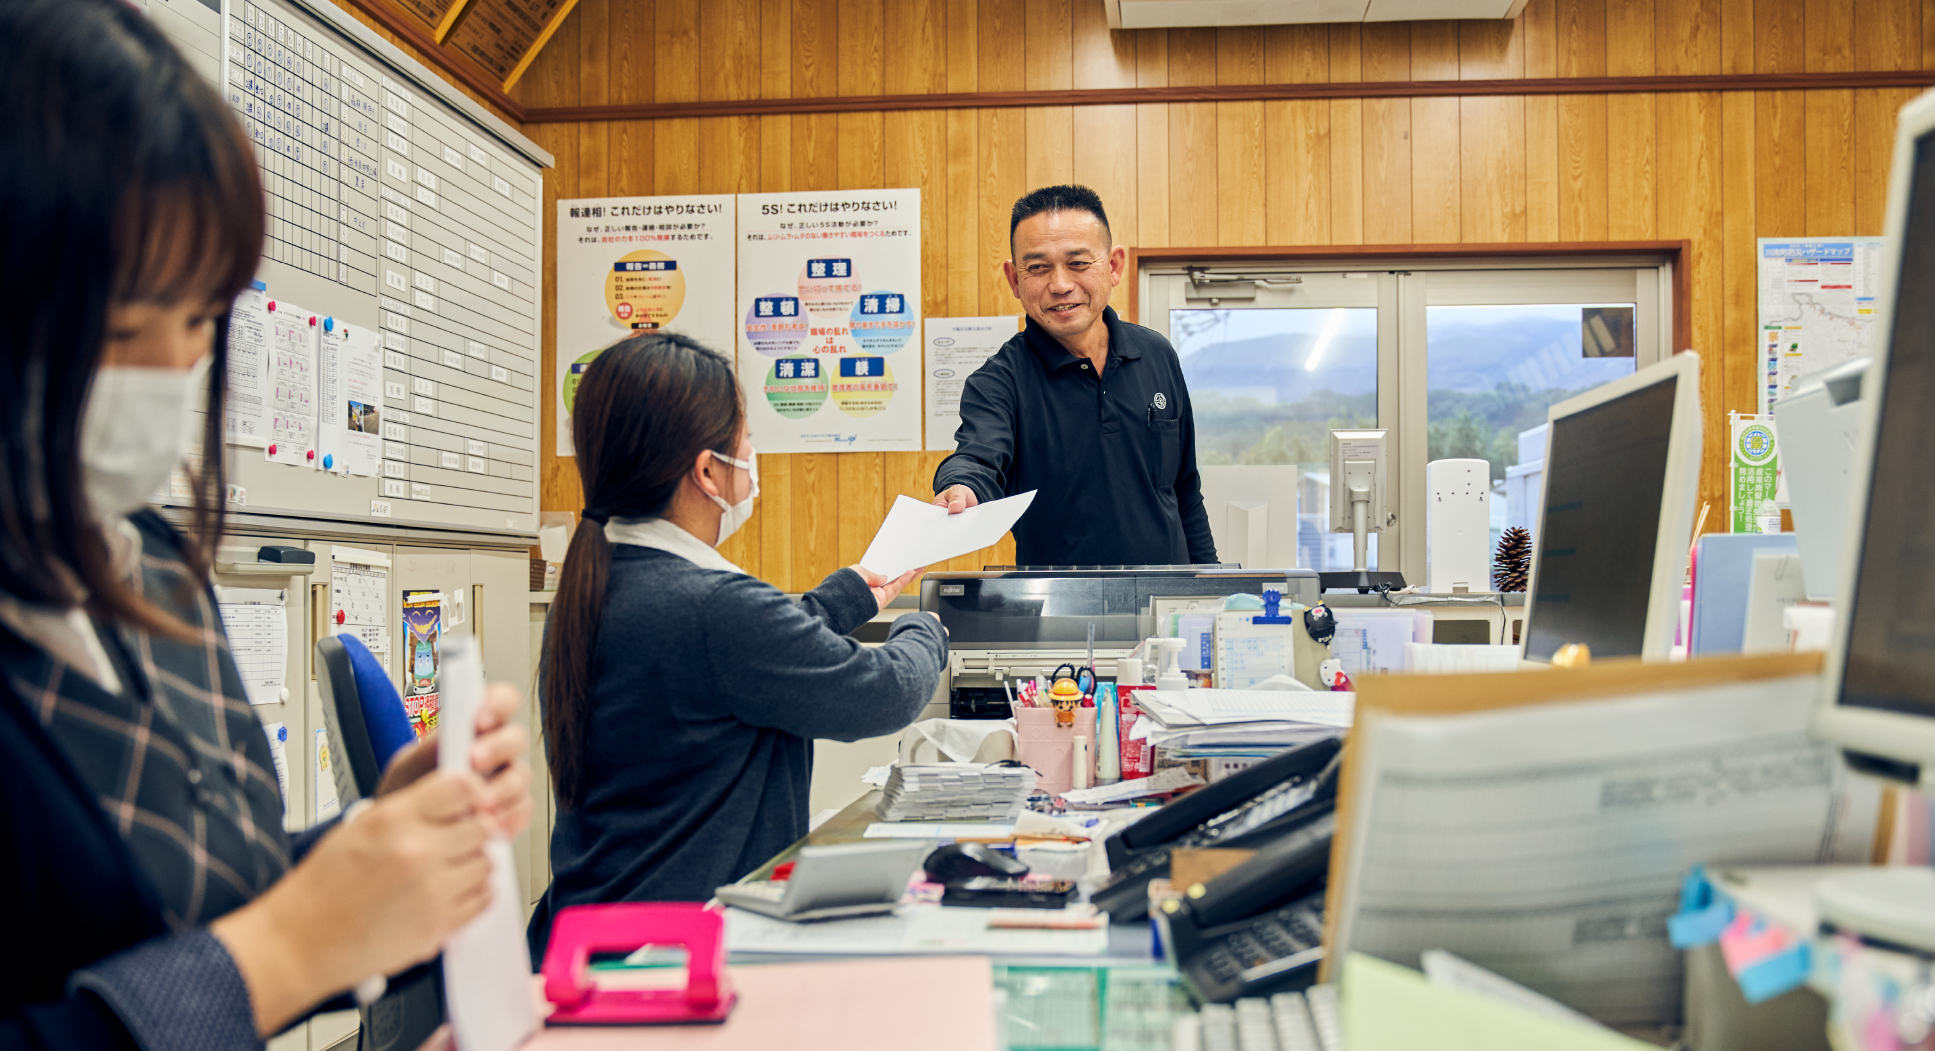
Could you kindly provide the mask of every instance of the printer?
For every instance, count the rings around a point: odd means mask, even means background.
[[[1048,677],[1059,664],[1086,664],[1089,626],[1094,625],[1094,671],[1099,681],[1114,680],[1116,662],[1157,632],[1156,625],[1173,613],[1219,608],[1226,595],[1278,589],[1284,602],[1316,606],[1320,596],[1319,573],[1308,569],[1247,569],[1225,565],[1172,565],[1164,566],[992,566],[978,572],[929,572],[921,582],[920,609],[935,613],[949,632],[949,662],[941,684],[952,719],[1005,718],[1011,714],[1003,683],[1019,678]]]

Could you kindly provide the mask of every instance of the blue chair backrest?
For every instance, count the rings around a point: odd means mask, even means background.
[[[335,767],[339,798],[345,804],[373,795],[384,769],[400,750],[417,740],[400,696],[376,656],[354,636],[338,635],[317,641],[317,669],[332,748],[338,759]]]

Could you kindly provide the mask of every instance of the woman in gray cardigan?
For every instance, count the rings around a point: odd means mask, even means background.
[[[806,833],[813,738],[849,741],[895,732],[913,721],[936,689],[948,645],[938,619],[914,612],[896,620],[883,646],[866,648],[846,634],[875,615],[919,570],[888,581],[857,566],[837,570],[797,603],[732,564],[714,550],[750,516],[758,490],[756,462],[731,361],[682,336],[654,334],[633,337],[602,352],[582,375],[574,403],[573,438],[587,505],[571,545],[545,638],[540,682],[546,747],[559,808],[551,844],[553,878],[529,925],[533,958],[541,959],[556,910],[575,904],[647,900],[706,901],[716,887],[742,877]]]

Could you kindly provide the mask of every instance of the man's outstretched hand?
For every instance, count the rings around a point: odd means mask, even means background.
[[[972,489],[964,485],[957,484],[949,487],[936,495],[932,502],[933,504],[946,507],[950,514],[957,514],[967,509],[977,506],[978,500]]]

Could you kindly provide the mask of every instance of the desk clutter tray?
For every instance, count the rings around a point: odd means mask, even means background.
[[[1011,822],[1017,817],[1035,786],[1035,771],[1022,765],[948,763],[892,766],[875,812],[887,822],[925,822],[982,819]]]

